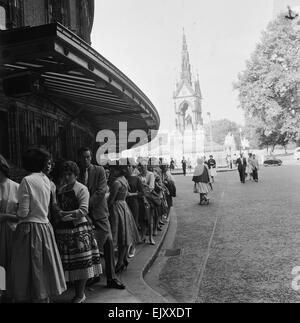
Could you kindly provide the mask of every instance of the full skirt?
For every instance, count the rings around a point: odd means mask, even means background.
[[[4,268],[6,273],[6,284],[5,284],[7,296],[11,296],[11,258],[12,250],[13,238],[14,232],[8,222],[4,222],[0,223],[0,266]]]
[[[99,250],[93,229],[87,222],[73,227],[63,229],[59,228],[56,231],[56,236],[58,248],[61,256],[66,282],[70,281],[85,280],[99,276],[102,272],[102,269]]]
[[[110,209],[110,220],[114,244],[117,248],[117,246],[129,246],[132,244],[134,245],[140,243],[140,238],[138,230],[135,221],[131,212],[125,200],[117,200]]]
[[[206,183],[198,182],[200,183],[196,183],[197,190],[199,193],[206,194],[210,193],[212,190],[211,185],[207,183]]]
[[[11,273],[13,298],[17,301],[36,301],[54,298],[60,295],[67,289],[64,276],[62,264],[55,240],[53,229],[51,224],[27,223],[20,223],[17,227],[14,237],[12,252]]]

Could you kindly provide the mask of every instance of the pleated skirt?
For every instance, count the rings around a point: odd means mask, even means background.
[[[44,300],[48,298],[54,298],[60,295],[67,289],[60,255],[57,247],[53,230],[51,224],[27,223],[20,223],[17,227],[14,237],[12,249],[11,269],[12,291],[13,298],[18,302]]]
[[[207,194],[211,192],[212,190],[210,184],[200,182],[196,184],[198,189],[199,194],[200,193]]]

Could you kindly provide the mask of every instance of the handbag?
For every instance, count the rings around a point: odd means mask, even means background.
[[[175,182],[169,181],[167,187],[169,191],[171,197],[176,197],[176,187],[174,183]]]
[[[147,200],[155,206],[161,206],[161,199],[159,195],[155,192],[154,191],[150,192],[150,190],[145,190],[145,194],[144,194]]]

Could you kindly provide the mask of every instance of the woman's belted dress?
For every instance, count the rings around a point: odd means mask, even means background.
[[[124,176],[117,178],[112,185],[110,194],[115,197],[111,204],[109,209],[110,213],[110,220],[113,239],[115,246],[129,246],[132,244],[134,245],[140,242],[140,238],[138,230],[135,221],[131,212],[127,204],[126,200],[128,193],[128,183]]]

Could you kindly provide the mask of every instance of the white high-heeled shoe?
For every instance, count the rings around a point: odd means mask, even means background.
[[[86,301],[86,297],[84,294],[82,298],[76,297],[73,299],[72,298],[72,303],[85,303]]]

